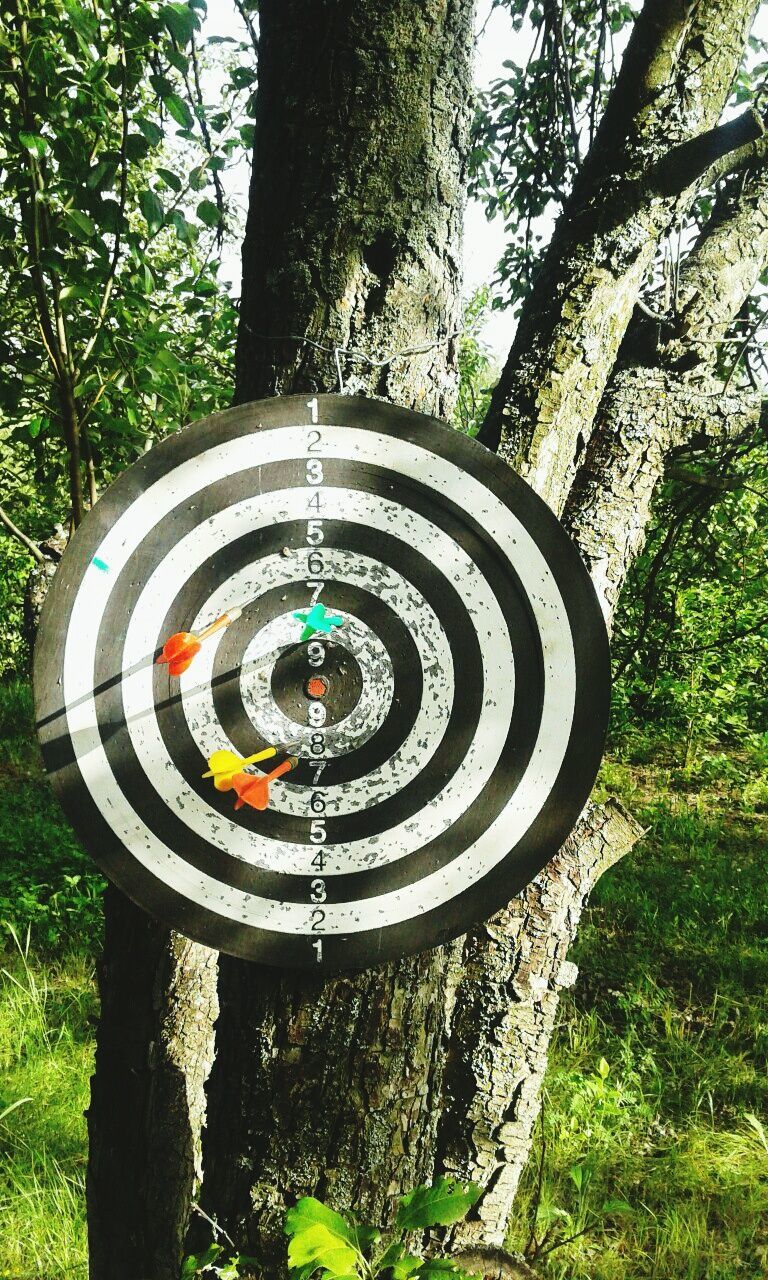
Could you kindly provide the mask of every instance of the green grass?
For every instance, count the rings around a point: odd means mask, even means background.
[[[572,956],[581,969],[578,985],[563,1002],[559,1031],[551,1059],[535,1150],[520,1191],[509,1244],[528,1253],[552,1280],[756,1280],[768,1273],[768,1009],[768,889],[765,872],[768,821],[763,814],[745,814],[738,786],[688,794],[689,780],[652,763],[642,767],[609,761],[604,771],[605,788],[621,795],[650,830],[640,847],[599,882]]]
[[[651,830],[640,847],[601,880],[581,927],[574,955],[581,977],[563,1003],[534,1151],[518,1200],[509,1245],[536,1255],[535,1267],[551,1280],[755,1280],[768,1274],[768,1011],[768,896],[765,762],[720,752],[681,769],[679,750],[656,750],[646,734],[641,747],[616,750],[602,772],[602,790],[619,795]],[[0,1279],[49,1280],[85,1276],[86,1240],[83,1193],[86,1147],[85,1120],[96,1008],[92,963],[99,936],[99,877],[82,854],[40,775],[28,689],[17,684],[0,687],[0,918],[11,923],[0,968],[0,1151]]]
[[[49,1280],[63,1271],[71,1275],[84,1274],[87,1254],[84,1203],[86,1151],[85,1111],[92,1060],[93,1020],[96,1010],[92,962],[88,957],[71,953],[60,959],[31,958],[27,940],[15,939],[16,951],[7,954],[0,978],[0,1241],[0,1277],[32,1277]]]

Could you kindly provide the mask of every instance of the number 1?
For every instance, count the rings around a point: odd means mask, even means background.
[[[317,424],[318,420],[318,402],[316,397],[314,397],[309,401],[307,402],[307,406],[310,410],[311,420],[312,424]]]

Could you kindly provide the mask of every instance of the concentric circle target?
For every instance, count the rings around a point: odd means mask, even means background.
[[[601,757],[609,704],[608,644],[598,600],[577,551],[547,506],[493,454],[434,420],[378,402],[342,396],[290,397],[249,404],[205,419],[161,443],[125,472],[98,502],[69,545],[45,603],[35,657],[36,711],[44,758],[66,813],[101,867],[134,901],[184,934],[221,950],[266,963],[329,970],[363,967],[440,944],[494,913],[528,882],[560,846],[587,800]],[[266,773],[289,754],[298,764],[271,784],[268,808],[234,807],[235,796],[204,778],[209,755],[222,748],[245,758],[275,744],[280,755],[249,768]],[[210,636],[180,677],[155,662],[166,639],[177,631],[198,632],[229,611],[233,621]],[[305,634],[301,620],[318,602],[339,620],[330,633]]]

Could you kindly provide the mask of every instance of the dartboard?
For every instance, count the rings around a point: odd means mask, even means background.
[[[333,970],[368,966],[443,943],[499,909],[543,867],[569,833],[587,799],[601,758],[609,704],[608,643],[598,600],[577,551],[550,510],[508,466],[472,440],[431,418],[366,398],[306,394],[269,399],[215,414],[165,439],[124,472],[99,500],[66,549],[45,604],[35,656],[36,715],[45,762],[68,818],[104,872],[141,907],[193,939],[241,957],[276,965]]]

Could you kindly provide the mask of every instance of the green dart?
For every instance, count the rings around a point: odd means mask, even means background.
[[[325,606],[318,602],[307,612],[297,612],[292,616],[305,624],[300,638],[302,642],[308,639],[317,632],[329,634],[333,627],[340,627],[344,624],[341,616],[329,614]]]

